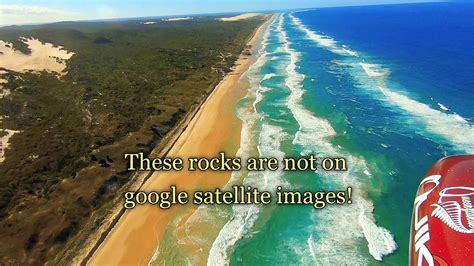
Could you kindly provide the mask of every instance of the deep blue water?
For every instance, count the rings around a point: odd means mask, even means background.
[[[300,28],[289,24],[288,30],[293,41],[293,48],[301,53],[300,72],[306,75],[304,86],[306,93],[304,99],[305,105],[317,115],[328,119],[338,134],[333,141],[357,156],[364,158],[368,163],[372,175],[365,184],[365,188],[375,207],[374,214],[378,224],[392,232],[399,250],[385,258],[385,262],[399,263],[407,261],[410,221],[413,198],[420,179],[432,163],[444,156],[462,153],[473,153],[474,136],[472,122],[473,117],[474,81],[474,5],[465,3],[430,3],[319,9],[293,13],[294,17],[301,22]],[[372,76],[361,68],[360,63],[369,63]],[[319,35],[319,39],[301,30],[301,26]],[[381,87],[389,93],[379,93]]]
[[[464,3],[444,2],[441,3],[389,5],[360,7],[330,8],[301,12],[296,14],[309,28],[329,36],[369,56],[374,57],[390,65],[393,78],[402,83],[404,87],[424,102],[430,103],[431,97],[439,101],[450,109],[471,120],[474,118],[474,109],[471,104],[474,97],[474,27],[474,3]]]
[[[236,111],[244,123],[239,156],[281,157],[314,154],[320,157],[347,157],[349,171],[341,173],[311,172],[265,172],[241,176],[241,183],[272,191],[279,185],[289,189],[302,190],[342,190],[351,185],[355,193],[352,204],[347,206],[330,206],[322,210],[316,210],[310,206],[274,206],[263,208],[252,206],[238,206],[231,210],[230,219],[222,229],[211,250],[210,262],[222,263],[223,259],[233,264],[253,264],[257,260],[261,265],[288,264],[379,264],[405,265],[408,261],[408,247],[412,206],[418,184],[430,165],[445,156],[464,153],[474,153],[473,101],[474,97],[474,51],[473,47],[474,25],[473,6],[465,3],[416,4],[331,8],[285,13],[278,15],[269,28],[257,57],[248,74],[250,85],[249,93],[241,102]]]

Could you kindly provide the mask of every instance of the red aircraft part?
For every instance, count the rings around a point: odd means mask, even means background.
[[[410,243],[410,265],[474,265],[474,155],[463,155],[444,158],[433,165],[421,182],[415,200],[412,221]]]

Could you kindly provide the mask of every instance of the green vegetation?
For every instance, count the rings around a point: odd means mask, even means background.
[[[100,225],[114,198],[131,183],[131,173],[127,172],[123,154],[127,152],[144,152],[148,154],[202,97],[212,89],[232,65],[248,38],[261,21],[256,19],[233,22],[224,22],[203,19],[183,22],[161,22],[151,25],[143,25],[138,21],[58,23],[40,26],[29,26],[0,28],[0,40],[12,42],[14,47],[25,53],[30,52],[17,38],[32,36],[42,41],[60,45],[76,54],[68,61],[67,74],[60,78],[50,73],[21,73],[9,72],[6,76],[9,81],[5,87],[13,93],[0,101],[0,116],[5,116],[0,127],[22,131],[12,137],[6,159],[0,166],[0,262],[8,264],[40,264],[47,261],[58,263],[69,262],[71,245],[80,246],[87,236],[86,227],[92,231]]]

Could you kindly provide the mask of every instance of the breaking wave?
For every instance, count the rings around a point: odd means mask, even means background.
[[[459,150],[469,153],[474,153],[474,127],[464,118],[453,112],[449,112],[448,108],[441,104],[437,104],[442,111],[432,107],[427,104],[420,102],[389,88],[387,85],[386,79],[390,72],[380,64],[374,64],[366,62],[362,59],[358,64],[362,69],[368,78],[372,79],[376,86],[382,93],[390,103],[407,112],[413,116],[419,118],[429,131],[445,139],[453,145]],[[294,25],[301,31],[305,33],[307,38],[315,42],[319,46],[337,54],[348,56],[352,56],[351,60],[359,60],[359,53],[355,52],[353,54],[341,51],[345,45],[339,45],[337,41],[327,36],[321,36],[310,30],[297,18],[290,14],[289,16],[292,20]],[[364,83],[365,78],[356,73],[351,73],[357,79],[359,79],[360,83]],[[364,87],[373,88],[372,84]],[[349,62],[348,65],[354,65]]]
[[[320,46],[340,55],[347,56],[358,56],[358,53],[349,49],[346,45],[339,45],[337,41],[332,38],[328,36],[322,35],[310,30],[302,24],[302,22],[291,14],[289,16],[292,20],[294,25],[306,34],[308,38],[316,42]]]
[[[337,217],[326,223],[323,230],[317,235],[322,236],[314,244],[312,253],[316,252],[321,258],[333,252],[329,250],[346,243],[354,243],[358,237],[364,236],[368,243],[370,254],[377,260],[382,260],[382,257],[395,251],[397,246],[390,232],[384,228],[377,226],[373,214],[373,204],[362,195],[363,187],[356,178],[369,169],[363,160],[347,153],[342,155],[352,164],[351,169],[337,178],[332,178],[333,182],[342,179],[342,185],[355,187],[354,201],[350,207],[336,208],[327,208],[325,217]],[[337,134],[327,120],[315,116],[303,106],[300,102],[304,92],[302,86],[304,76],[296,71],[300,55],[290,47],[291,43],[285,31],[281,30],[280,35],[286,51],[291,58],[286,70],[287,74],[286,86],[292,91],[288,101],[288,105],[298,123],[300,128],[293,141],[294,144],[300,145],[316,154],[319,152],[320,156],[328,156],[345,153],[332,145],[329,139]],[[347,263],[357,259],[362,263],[365,259],[359,254],[344,251],[343,255],[339,254],[332,258],[339,261]],[[318,171],[319,175],[326,176],[335,175],[322,171]],[[359,223],[348,225],[346,220],[359,221]],[[346,228],[342,232],[340,228]]]
[[[265,157],[283,158],[284,153],[280,148],[280,144],[287,136],[282,128],[268,124],[263,124],[257,135],[255,128],[257,121],[262,120],[262,115],[257,112],[256,104],[263,99],[262,90],[269,90],[258,85],[266,78],[257,74],[266,61],[265,57],[267,56],[265,49],[268,42],[264,42],[259,54],[257,61],[250,67],[248,75],[250,83],[249,94],[245,97],[253,99],[253,110],[249,110],[245,108],[239,109],[239,116],[243,123],[241,142],[242,143],[236,155],[242,158],[247,158],[252,152],[252,146],[256,144],[251,141],[258,135],[257,149],[260,156]],[[257,205],[233,205],[232,209],[233,215],[231,219],[223,226],[212,245],[208,258],[207,265],[229,265],[229,255],[234,245],[252,229],[258,217],[262,207]],[[228,185],[238,182],[239,179],[243,178],[242,185],[249,186],[263,190],[272,191],[279,185],[283,185],[284,181],[280,177],[282,173],[279,171],[266,171],[262,172],[250,172],[247,176],[243,177],[246,173],[238,172],[233,172],[231,179]],[[268,39],[269,30],[266,31],[264,39]]]

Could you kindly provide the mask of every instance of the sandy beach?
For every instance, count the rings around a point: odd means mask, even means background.
[[[234,112],[234,107],[241,98],[245,95],[247,86],[245,79],[240,79],[252,62],[254,58],[241,55],[237,61],[234,70],[225,77],[213,91],[187,126],[185,131],[181,134],[169,152],[167,157],[182,157],[185,161],[190,157],[214,157],[223,151],[229,156],[234,156],[239,148],[241,123]],[[165,238],[167,226],[176,221],[177,216],[182,217],[188,217],[196,210],[196,206],[190,204],[183,206],[175,206],[167,210],[163,210],[156,206],[146,205],[127,211],[121,218],[88,262],[89,265],[122,264],[146,264],[151,258],[160,242]],[[211,190],[225,185],[230,177],[231,172],[198,172],[182,171],[178,172],[155,172],[141,189],[145,191],[158,191],[169,190],[171,185],[176,185],[178,190],[190,193],[197,190]],[[248,43],[254,47],[260,39],[261,34],[269,23],[265,23],[258,29]],[[206,262],[204,257],[196,263],[202,264]],[[206,251],[201,251],[204,255]]]

